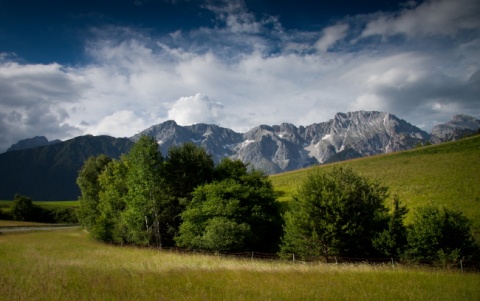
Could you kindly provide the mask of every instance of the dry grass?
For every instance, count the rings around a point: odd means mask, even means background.
[[[91,240],[86,233],[80,230],[60,230],[49,232],[33,232],[0,235],[0,300],[7,300],[477,300],[480,295],[480,274],[462,274],[457,271],[446,271],[385,265],[347,264],[305,264],[277,261],[262,261],[199,255],[188,255],[131,247],[118,247],[99,243]]]

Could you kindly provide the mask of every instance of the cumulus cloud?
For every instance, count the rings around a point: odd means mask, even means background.
[[[193,96],[182,97],[175,101],[168,113],[168,119],[174,120],[181,125],[189,125],[199,123],[216,123],[219,119],[223,107],[221,103],[211,101],[208,96],[198,93]]]
[[[330,119],[335,113],[356,110],[385,110],[429,130],[434,122],[447,122],[453,114],[464,113],[480,117],[480,50],[480,38],[477,32],[451,40],[452,33],[460,36],[462,30],[477,30],[477,20],[470,16],[477,12],[474,1],[460,0],[471,13],[461,5],[452,7],[452,1],[441,0],[406,6],[397,14],[383,13],[346,19],[318,31],[284,31],[276,18],[257,19],[247,9],[243,1],[222,1],[210,2],[208,9],[216,13],[218,19],[215,28],[202,28],[160,35],[137,29],[113,26],[92,29],[93,38],[84,45],[91,61],[81,66],[67,67],[57,64],[46,65],[22,63],[7,55],[0,55],[0,152],[20,139],[43,135],[51,139],[62,139],[85,133],[130,136],[154,124],[173,118],[178,124],[213,123],[243,132],[259,124],[278,124],[284,122],[305,125]],[[387,36],[401,33],[411,38],[399,41],[358,39],[375,35]],[[445,34],[449,40],[429,39],[430,34]],[[342,42],[341,52],[335,46]],[[359,28],[365,28],[364,32],[355,32]],[[417,24],[412,28],[407,21]],[[459,21],[453,24],[454,15]],[[452,16],[445,14],[450,9]]]
[[[105,117],[99,122],[93,126],[90,125],[84,126],[86,132],[95,135],[109,135],[117,137],[129,137],[147,128],[149,125],[145,124],[145,120],[141,117],[136,115],[135,112],[124,110],[114,112],[114,113]]]

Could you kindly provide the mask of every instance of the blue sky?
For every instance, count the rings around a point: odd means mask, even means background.
[[[327,121],[336,113],[360,110],[376,110],[390,112],[428,131],[437,123],[448,121],[453,115],[462,113],[480,118],[480,2],[476,0],[389,1],[336,1],[168,0],[66,1],[0,0],[0,152],[19,140],[43,134],[49,139],[65,139],[84,134],[106,134],[118,137],[131,136],[150,126],[171,119],[182,125],[197,123],[214,123],[243,133],[259,124],[277,124],[288,122],[298,126]]]

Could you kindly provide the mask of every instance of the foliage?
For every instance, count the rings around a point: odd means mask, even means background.
[[[124,162],[119,160],[112,160],[100,175],[98,179],[101,188],[99,194],[100,201],[98,205],[99,215],[96,219],[95,227],[90,231],[93,237],[102,241],[122,243],[125,242],[124,237],[124,233],[120,218],[120,214],[125,208],[125,197],[128,191],[126,180],[127,168]]]
[[[158,146],[153,137],[142,136],[135,144],[129,153],[125,158],[125,163],[127,167],[127,171],[125,179],[128,190],[125,196],[125,209],[121,214],[122,222],[126,230],[125,235],[126,241],[132,243],[139,245],[154,245],[160,249],[164,242],[170,242],[174,234],[176,211],[171,207],[176,207],[172,199],[168,194],[167,188],[163,176],[163,158],[161,154],[158,150]]]
[[[444,207],[438,207],[430,205],[418,209],[415,213],[414,222],[408,232],[408,249],[406,253],[407,258],[421,260],[468,259],[479,255],[479,250],[472,236],[470,226],[471,223],[462,212]]]
[[[384,201],[387,196],[387,188],[376,182],[372,182],[350,169],[337,168],[328,173],[312,172],[307,177],[299,188],[296,197],[291,203],[291,210],[285,214],[285,232],[281,249],[282,254],[295,253],[302,257],[317,256],[324,256],[326,260],[333,255],[349,257],[366,257],[378,254],[372,241],[387,227],[387,216]]]
[[[79,172],[77,183],[81,191],[81,195],[79,199],[80,206],[78,212],[78,217],[81,224],[89,230],[93,228],[96,222],[96,219],[99,215],[98,207],[99,199],[100,186],[98,182],[98,178],[111,159],[104,155],[100,155],[98,156],[88,158]]]
[[[43,206],[36,205],[31,198],[20,195],[16,195],[10,209],[10,214],[15,221],[25,221],[49,223],[78,223],[76,212],[76,208],[71,207]]]
[[[193,194],[193,200],[182,214],[183,222],[180,227],[179,234],[176,238],[177,246],[195,249],[202,249],[225,252],[249,250],[262,251],[271,251],[276,249],[281,232],[281,219],[272,186],[266,175],[256,170],[248,171],[245,164],[225,158],[219,165],[225,179],[198,187]]]
[[[383,256],[394,257],[400,256],[403,252],[407,244],[407,229],[404,223],[404,216],[407,214],[408,210],[406,207],[402,206],[398,196],[394,196],[393,203],[393,207],[392,212],[389,218],[388,225],[388,229],[386,229],[377,237],[373,241],[374,247],[381,252]]]
[[[32,221],[34,217],[35,211],[36,209],[32,202],[32,199],[29,198],[25,196],[17,195],[16,195],[12,205],[11,208],[11,214],[14,220],[19,221]]]
[[[203,148],[199,147],[192,143],[186,143],[180,146],[173,146],[169,149],[165,164],[165,180],[169,188],[171,195],[176,198],[185,205],[188,204],[191,199],[191,194],[196,187],[210,182],[212,181],[214,165],[212,157]]]

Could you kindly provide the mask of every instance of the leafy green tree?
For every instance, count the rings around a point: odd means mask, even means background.
[[[243,177],[248,174],[248,165],[239,160],[234,160],[227,157],[222,160],[216,167],[215,165],[213,176],[214,174],[214,180],[219,181],[226,179],[232,179],[239,180]]]
[[[11,207],[11,214],[14,220],[21,221],[33,221],[36,208],[34,207],[36,207],[33,203],[31,198],[21,195],[15,195],[15,197],[13,203]]]
[[[281,234],[281,218],[272,185],[265,174],[255,170],[247,171],[246,165],[226,158],[219,166],[235,166],[239,168],[231,168],[231,177],[224,173],[225,179],[197,187],[193,193],[193,200],[182,214],[183,222],[180,227],[179,234],[176,238],[177,246],[195,249],[202,249],[225,252],[250,250],[261,251],[274,251],[278,245]]]
[[[203,148],[199,147],[192,143],[186,143],[180,146],[173,146],[169,149],[165,164],[165,179],[172,195],[185,205],[191,200],[191,194],[196,187],[210,182],[212,181],[214,165],[212,157]]]
[[[299,188],[296,196],[290,204],[291,208],[284,216],[285,223],[283,240],[280,251],[284,254],[294,253],[304,258],[322,256],[328,261],[329,256],[364,257],[376,255],[377,251],[373,244],[373,239],[387,227],[387,210],[384,204],[387,194],[387,188],[376,182],[370,181],[350,169],[336,168],[327,173],[311,172]]]
[[[127,242],[133,243],[139,245],[154,245],[158,248],[162,248],[165,244],[172,244],[175,226],[175,218],[176,214],[175,210],[178,206],[168,193],[166,184],[163,177],[163,156],[158,150],[158,146],[153,137],[142,136],[135,144],[124,160],[127,167],[126,183],[128,188],[128,191],[125,197],[125,209],[121,215],[123,224],[125,228],[125,238]]]
[[[407,244],[407,229],[404,223],[404,216],[408,213],[408,209],[404,206],[402,206],[398,196],[394,196],[393,203],[393,209],[388,222],[388,229],[385,229],[379,236],[374,239],[373,243],[376,249],[380,251],[383,256],[396,257],[400,256],[403,252]]]
[[[78,216],[80,223],[90,231],[95,224],[99,213],[97,206],[99,202],[99,193],[101,188],[98,181],[99,176],[107,165],[111,160],[110,158],[104,155],[100,155],[95,157],[91,157],[87,159],[79,172],[79,176],[77,178],[77,183],[81,191],[81,195],[79,199],[80,206],[78,210]]]
[[[125,198],[128,192],[128,188],[126,184],[127,168],[123,161],[113,160],[106,167],[100,175],[98,179],[101,189],[99,193],[100,201],[98,205],[98,210],[100,214],[97,216],[95,225],[91,232],[92,236],[100,240],[104,241],[121,243],[125,242],[125,230],[120,218],[120,213],[124,211],[126,206],[125,202]]]
[[[419,260],[439,260],[447,257],[454,260],[463,258],[469,259],[478,255],[478,246],[473,238],[470,226],[471,222],[466,218],[462,212],[444,207],[438,207],[430,205],[418,209],[415,213],[412,226],[408,232],[408,249],[405,255],[409,258]]]

